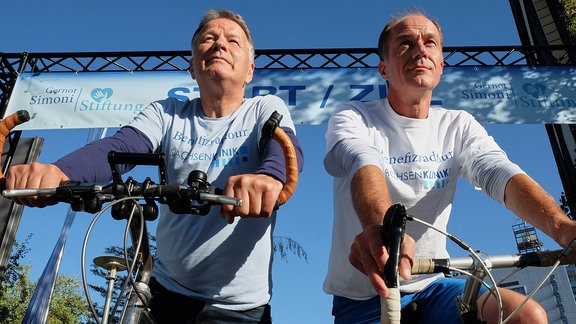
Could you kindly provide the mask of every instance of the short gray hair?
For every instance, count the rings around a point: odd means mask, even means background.
[[[247,25],[242,16],[234,12],[227,10],[218,9],[214,9],[206,12],[201,21],[192,38],[192,52],[198,43],[198,38],[201,31],[206,24],[213,20],[223,18],[229,19],[233,21],[239,25],[242,29],[246,35],[249,45],[249,56],[252,63],[255,57],[255,51],[252,37],[249,29]]]
[[[441,28],[439,23],[435,20],[431,18],[421,10],[413,10],[411,11],[407,11],[403,13],[397,15],[392,18],[384,28],[381,33],[378,42],[378,47],[377,49],[380,60],[385,61],[388,56],[388,41],[391,29],[397,25],[400,21],[409,16],[419,15],[425,17],[431,21],[437,28],[440,34],[441,46],[443,42],[443,37]]]

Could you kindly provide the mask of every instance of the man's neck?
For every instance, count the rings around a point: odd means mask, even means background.
[[[241,106],[244,101],[244,88],[212,86],[210,87],[202,87],[200,94],[200,98],[202,105],[202,109],[205,116],[212,118],[220,118],[232,114]]]
[[[418,96],[408,96],[404,94],[396,92],[390,92],[388,95],[388,100],[391,106],[396,113],[402,116],[409,118],[420,119],[424,119],[428,117],[431,101],[432,96],[432,92],[428,91]]]

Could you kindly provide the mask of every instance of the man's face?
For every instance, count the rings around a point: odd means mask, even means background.
[[[414,15],[408,16],[396,24],[391,30],[388,41],[388,57],[385,61],[380,62],[379,70],[384,79],[388,81],[390,87],[402,90],[410,88],[427,89],[431,90],[439,83],[443,68],[442,38],[438,29],[431,20],[421,15]]]
[[[246,35],[240,26],[233,21],[225,18],[220,18],[211,21],[205,25],[199,36],[197,45],[193,50],[193,57],[191,60],[191,71],[192,77],[200,82],[206,79],[227,80],[242,85],[251,81],[254,69],[254,63],[250,61],[249,50],[249,43]]]

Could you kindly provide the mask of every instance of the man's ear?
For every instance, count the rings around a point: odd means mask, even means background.
[[[189,67],[190,73],[192,77],[192,79],[195,79],[194,62],[194,58],[190,58],[189,63]]]
[[[250,64],[250,66],[247,75],[246,74],[245,84],[247,84],[251,82],[253,78],[254,68],[255,70],[255,65],[252,61]]]
[[[384,60],[380,60],[379,64],[378,65],[378,70],[383,79],[387,80],[387,65]]]
[[[441,69],[440,74],[444,73],[443,72],[443,70],[445,63],[444,65],[444,60],[442,60],[441,65]]]

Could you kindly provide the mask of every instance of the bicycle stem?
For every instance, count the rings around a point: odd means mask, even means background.
[[[476,302],[482,285],[481,281],[474,278],[483,279],[486,275],[486,268],[491,269],[491,262],[489,256],[484,253],[480,252],[476,254],[481,258],[479,259],[474,258],[474,268],[470,271],[471,275],[467,277],[463,292],[456,300],[456,306],[464,323],[468,323],[471,321],[476,321],[478,318],[478,310]]]

